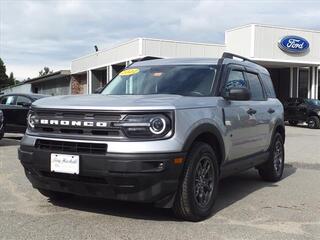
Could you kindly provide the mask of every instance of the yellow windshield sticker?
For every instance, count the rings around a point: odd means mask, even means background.
[[[133,75],[139,73],[140,70],[137,68],[133,68],[131,69],[127,69],[123,71],[118,75],[122,76],[126,76]]]

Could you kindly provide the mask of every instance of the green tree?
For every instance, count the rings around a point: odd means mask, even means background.
[[[43,69],[39,71],[39,76],[43,76],[53,73],[52,69],[51,71],[49,67],[44,67]]]
[[[9,85],[15,85],[16,84],[16,80],[12,71],[9,76],[8,81]]]
[[[9,85],[8,81],[8,77],[6,73],[6,65],[5,67],[4,63],[0,57],[0,88],[5,87]]]

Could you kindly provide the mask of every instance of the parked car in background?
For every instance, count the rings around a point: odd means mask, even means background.
[[[0,109],[0,141],[3,137],[4,133],[4,128],[3,119],[4,121],[3,114],[3,113]]]
[[[312,129],[320,128],[320,100],[314,99],[294,98],[290,98],[284,103],[285,115],[285,120],[289,122],[290,125],[294,126],[298,124],[298,123],[302,123],[306,122],[308,124],[309,128],[314,128]]]
[[[3,113],[3,131],[7,133],[24,133],[26,129],[27,125],[27,115],[30,107],[33,102],[39,99],[47,96],[48,95],[32,94],[16,94],[8,94],[0,96],[0,109]]]

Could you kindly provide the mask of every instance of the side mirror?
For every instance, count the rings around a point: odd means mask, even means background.
[[[251,92],[246,88],[230,88],[229,90],[225,92],[223,97],[227,100],[242,101],[246,101],[251,99]]]
[[[27,102],[23,102],[21,105],[21,106],[25,107],[29,107],[27,108],[31,107],[32,103]]]

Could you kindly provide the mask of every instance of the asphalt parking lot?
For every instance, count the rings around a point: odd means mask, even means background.
[[[320,239],[320,130],[312,130],[302,127],[287,127],[286,154],[286,161],[285,172],[283,180],[274,184],[263,182],[255,171],[251,170],[223,180],[221,184],[219,197],[216,206],[216,214],[207,220],[197,223],[181,222],[173,218],[170,210],[157,209],[149,205],[83,198],[76,197],[64,202],[51,202],[33,189],[25,177],[21,166],[17,158],[17,150],[20,138],[15,135],[7,135],[0,143],[0,239],[120,239],[124,240],[143,239],[248,239]]]

